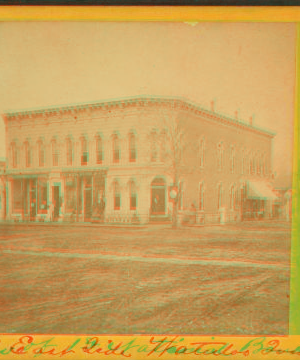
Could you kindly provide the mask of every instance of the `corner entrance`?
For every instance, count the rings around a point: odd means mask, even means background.
[[[157,177],[152,181],[151,186],[151,215],[166,215],[166,184],[164,179],[160,177]]]

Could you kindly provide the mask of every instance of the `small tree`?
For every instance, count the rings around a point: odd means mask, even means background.
[[[174,187],[178,189],[177,196],[173,199],[172,220],[172,227],[177,229],[178,223],[178,203],[181,196],[181,192],[182,190],[179,186],[179,180],[184,170],[184,154],[187,147],[186,134],[183,127],[183,120],[179,119],[175,111],[167,114],[162,114],[163,120],[162,122],[164,130],[163,132],[165,139],[161,139],[162,143],[164,147],[164,161],[166,165],[166,170],[172,178]]]

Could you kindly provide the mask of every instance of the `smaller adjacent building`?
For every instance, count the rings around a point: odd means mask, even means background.
[[[291,221],[292,217],[292,189],[283,188],[280,189],[276,189],[276,193],[278,194],[277,198],[274,202],[273,206],[273,210],[274,218],[287,221]]]

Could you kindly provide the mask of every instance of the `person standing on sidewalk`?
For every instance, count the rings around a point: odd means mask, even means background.
[[[54,209],[54,204],[51,202],[49,206],[49,211],[48,209],[49,213],[49,218],[48,216],[49,221],[53,222],[51,221],[53,221]]]

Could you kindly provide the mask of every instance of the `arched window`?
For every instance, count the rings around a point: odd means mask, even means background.
[[[136,142],[136,137],[134,133],[132,131],[129,135],[129,161],[131,162],[135,162],[137,157]]]
[[[157,133],[154,129],[151,133],[151,160],[152,162],[156,162],[158,159],[158,138]]]
[[[219,211],[222,207],[223,205],[223,192],[222,183],[219,183],[218,186],[217,196],[218,204],[218,209]]]
[[[224,166],[224,146],[222,142],[220,142],[217,147],[217,166],[219,170],[222,170]]]
[[[51,143],[52,147],[52,165],[54,166],[58,166],[59,160],[59,151],[58,144],[56,139],[53,139]]]
[[[12,167],[15,168],[17,167],[18,159],[18,151],[17,146],[15,142],[12,142],[11,145],[11,157]]]
[[[254,156],[251,152],[249,162],[249,173],[252,174],[254,173]]]
[[[86,138],[84,136],[81,140],[81,164],[82,166],[86,166],[88,163],[89,155],[88,146],[88,142]]]
[[[32,160],[31,149],[29,142],[30,141],[25,141],[24,145],[25,155],[25,165],[26,167],[30,167],[31,165]]]
[[[45,165],[45,149],[44,144],[42,140],[39,140],[38,143],[38,162],[40,167],[46,166]]]
[[[241,174],[244,174],[245,170],[245,150],[243,149],[241,153]]]
[[[264,153],[263,158],[263,174],[266,175],[267,174],[266,167],[266,156]]]
[[[112,138],[113,156],[113,163],[119,163],[120,159],[120,140],[118,135],[116,134],[114,134]]]
[[[199,184],[199,209],[200,211],[204,210],[204,184],[205,183],[201,182]]]
[[[234,173],[235,169],[235,149],[234,145],[231,145],[230,152],[230,159],[231,173]]]
[[[260,174],[263,175],[264,175],[263,166],[263,155],[261,155],[259,160],[260,164]]]
[[[261,173],[261,158],[259,153],[257,156],[256,165],[257,169],[256,171],[259,176]]]
[[[161,133],[160,150],[160,159],[163,163],[165,161],[167,154],[167,134],[166,130],[163,130]]]
[[[136,184],[133,180],[129,182],[130,199],[130,210],[136,210],[137,206],[137,195]]]
[[[67,151],[67,165],[70,166],[73,164],[73,145],[72,140],[69,136],[66,141]]]
[[[121,204],[121,199],[120,186],[118,181],[116,179],[114,182],[114,210],[120,210]]]
[[[199,144],[199,165],[202,169],[204,166],[204,147],[205,145],[204,138],[201,138]]]
[[[98,164],[102,164],[103,160],[103,144],[101,136],[98,135],[96,138],[96,163]]]
[[[234,210],[235,206],[236,199],[235,195],[236,196],[235,186],[233,184],[230,188],[230,209],[233,210]]]

